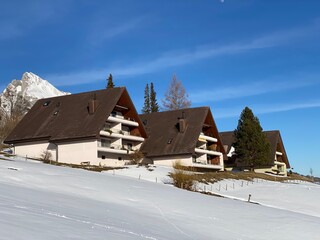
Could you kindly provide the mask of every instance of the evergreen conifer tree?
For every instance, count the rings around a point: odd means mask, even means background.
[[[153,83],[151,81],[150,88],[150,111],[153,112],[159,112],[159,106],[157,102],[156,96],[156,92],[155,92]]]
[[[187,94],[185,89],[183,86],[181,81],[177,80],[176,76],[174,73],[172,80],[166,93],[165,94],[165,98],[162,102],[164,109],[169,110],[175,110],[184,108],[188,108],[191,106],[191,102],[188,98],[188,94]]]
[[[265,134],[264,134],[258,118],[254,116],[253,112],[250,108],[246,107],[242,112],[239,120],[237,128],[234,132],[235,137],[235,141],[233,145],[235,147],[235,151],[238,161],[253,170],[255,167],[264,166],[268,164],[270,157],[270,145],[268,140]]]
[[[110,73],[108,78],[107,81],[107,87],[105,88],[113,88],[115,86],[113,82],[113,77],[111,73]]]
[[[150,95],[149,86],[147,83],[145,88],[144,95],[144,105],[142,109],[142,113],[145,114],[149,113],[151,112],[150,99]]]

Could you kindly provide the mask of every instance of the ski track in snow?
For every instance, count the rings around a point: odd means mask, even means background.
[[[125,229],[113,226],[101,224],[79,219],[68,217],[64,215],[52,212],[45,212],[45,214],[56,217],[61,218],[68,220],[85,224],[91,225],[91,228],[93,228],[97,227],[105,229],[110,230],[117,232],[128,234],[145,239],[157,240],[157,238],[150,236],[145,235],[140,233],[132,232],[134,231],[129,231]]]
[[[174,229],[175,229],[180,233],[190,238],[192,238],[192,237],[183,231],[176,225],[167,218],[164,213],[156,204],[152,204],[152,205],[161,215],[164,220],[170,225],[174,227]]]
[[[35,208],[31,208],[23,206],[17,205],[12,205],[2,204],[0,205],[5,206],[11,208],[16,208],[21,210],[24,209],[26,213],[27,212],[38,213],[38,214],[47,215],[68,221],[78,222],[78,223],[90,225],[91,228],[102,228],[110,231],[132,235],[139,238],[144,239],[158,240],[156,237],[150,236],[140,233],[138,233],[128,230],[114,226],[108,225],[103,224],[75,218],[67,216],[63,214],[46,210],[44,209],[39,210]]]

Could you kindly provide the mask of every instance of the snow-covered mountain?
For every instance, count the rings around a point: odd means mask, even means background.
[[[61,91],[60,91],[47,81],[34,74],[30,72],[25,72],[22,76],[22,80],[13,80],[6,88],[0,96],[0,107],[6,112],[10,114],[12,107],[16,104],[18,100],[22,101],[31,107],[38,99],[44,98],[64,95],[71,94]]]

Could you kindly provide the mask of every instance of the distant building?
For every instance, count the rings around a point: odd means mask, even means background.
[[[128,93],[125,88],[112,88],[108,89],[43,99],[38,100],[32,108],[5,140],[5,143],[13,145],[15,154],[39,159],[44,151],[51,151],[53,160],[64,163],[81,164],[87,164],[107,166],[122,166],[131,160],[129,155],[140,148],[146,137],[146,133]]]
[[[255,172],[259,172],[276,174],[280,175],[287,176],[287,170],[290,166],[288,159],[283,142],[281,136],[280,131],[275,130],[273,131],[266,131],[264,132],[269,141],[270,145],[270,158],[268,164],[255,169]],[[234,136],[234,131],[228,132],[220,132],[220,136],[225,148],[226,152],[224,158],[225,166],[227,170],[231,170],[234,168],[238,168],[242,169],[249,168],[249,166],[245,166],[238,161],[233,145],[235,139]]]
[[[140,115],[141,120],[147,132],[148,137],[140,149],[145,155],[147,160],[156,165],[164,165],[171,166],[177,161],[186,166],[204,169],[224,170],[223,155],[225,152],[215,123],[209,107],[200,107],[198,108],[192,108],[146,114]]]

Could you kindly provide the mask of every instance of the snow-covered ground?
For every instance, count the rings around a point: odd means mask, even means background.
[[[293,182],[283,183],[270,181],[266,181],[261,179],[256,179],[252,182],[237,180],[224,180],[217,183],[206,185],[205,189],[203,184],[198,184],[198,186],[201,190],[205,190],[211,192],[227,197],[247,201],[251,194],[250,201],[275,208],[288,210],[318,217],[320,218],[320,205],[316,203],[317,199],[320,199],[320,185],[304,182]]]
[[[58,167],[21,159],[14,159],[14,161],[0,160],[0,239],[128,239],[219,239],[256,239],[319,239],[320,231],[320,218],[314,214],[298,213],[290,210],[258,205],[231,199],[215,197],[183,190],[175,188],[168,184],[160,184],[165,176],[168,169],[158,167],[151,171],[141,168],[133,167],[129,169],[99,173],[64,167]],[[316,209],[319,198],[313,199],[305,198],[307,192],[320,192],[316,185],[294,184],[288,184],[296,195],[290,199],[286,206],[297,203],[297,199],[309,201]],[[274,185],[276,189],[265,188],[265,195],[276,196],[274,192],[281,191],[283,185]],[[288,189],[284,188],[283,194],[278,196],[285,196]],[[234,196],[241,193],[235,188]],[[251,198],[257,201],[254,191]]]

